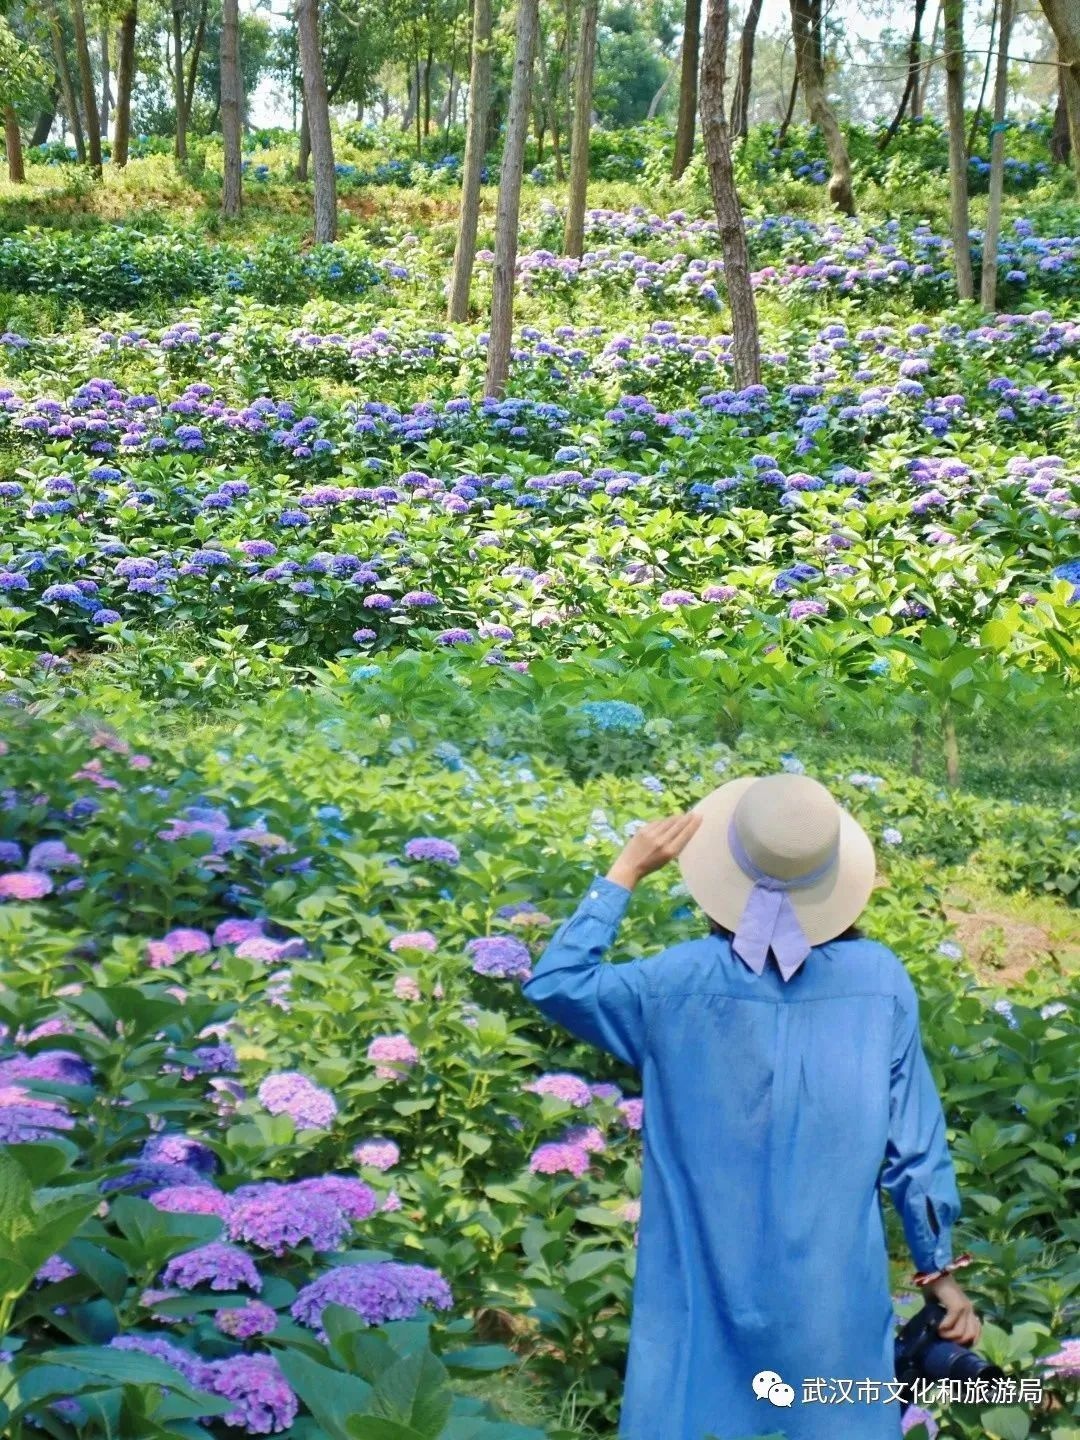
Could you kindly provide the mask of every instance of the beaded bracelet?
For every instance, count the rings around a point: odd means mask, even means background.
[[[912,1277],[913,1283],[919,1287],[923,1287],[956,1269],[971,1263],[975,1256],[970,1252],[965,1252],[935,1272],[915,1272]]]

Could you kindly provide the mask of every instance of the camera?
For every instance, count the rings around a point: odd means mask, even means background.
[[[982,1380],[993,1384],[1005,1378],[1003,1370],[963,1345],[938,1337],[938,1326],[945,1314],[945,1308],[938,1301],[928,1300],[920,1311],[910,1318],[898,1332],[895,1344],[895,1378],[907,1387],[917,1380],[929,1381]]]

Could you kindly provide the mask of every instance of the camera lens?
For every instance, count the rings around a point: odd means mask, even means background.
[[[922,1373],[928,1378],[935,1380],[970,1380],[992,1382],[1004,1379],[1004,1373],[1000,1367],[993,1364],[971,1350],[950,1341],[937,1341],[928,1346],[923,1359]]]

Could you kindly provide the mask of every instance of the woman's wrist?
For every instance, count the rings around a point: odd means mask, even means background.
[[[634,868],[620,857],[614,861],[606,874],[605,878],[632,891],[635,887],[640,877]]]

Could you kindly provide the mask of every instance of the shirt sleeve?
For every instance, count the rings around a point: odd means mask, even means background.
[[[597,874],[573,914],[556,930],[521,991],[548,1019],[640,1070],[644,1058],[646,1021],[643,960],[607,963],[602,958],[615,937],[631,895],[631,890]]]
[[[917,992],[902,965],[895,998],[890,1087],[890,1117],[884,1169],[881,1178],[899,1212],[907,1240],[917,1271],[935,1272],[952,1260],[952,1228],[960,1212],[961,1204],[947,1142],[945,1116],[921,1041]]]

